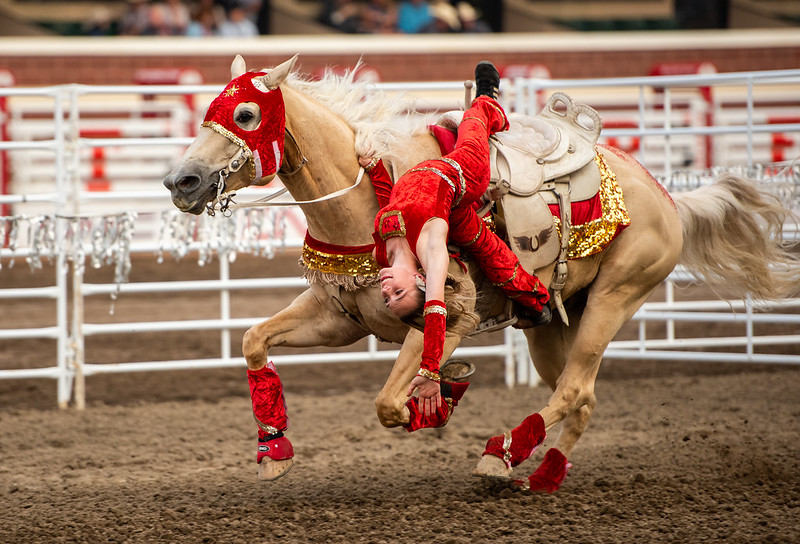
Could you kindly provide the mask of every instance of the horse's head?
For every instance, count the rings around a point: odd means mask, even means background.
[[[232,79],[220,95],[210,104],[197,137],[187,150],[179,163],[165,178],[163,183],[170,192],[173,203],[182,211],[198,215],[206,210],[207,204],[217,199],[221,194],[231,192],[253,184],[262,185],[270,182],[280,167],[283,154],[286,116],[280,86],[287,78],[298,56],[272,69],[256,72],[247,72],[244,59],[238,54],[231,65]]]

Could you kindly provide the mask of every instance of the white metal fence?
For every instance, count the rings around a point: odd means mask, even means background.
[[[41,265],[43,259],[53,262],[53,286],[22,289],[0,288],[0,299],[56,300],[56,310],[52,327],[0,329],[0,340],[48,338],[57,340],[52,367],[0,370],[0,378],[52,378],[58,380],[58,404],[63,407],[73,398],[79,408],[85,403],[84,378],[91,374],[236,366],[244,365],[243,358],[232,356],[231,331],[252,326],[258,319],[231,318],[230,293],[238,290],[299,288],[306,284],[299,277],[231,279],[229,257],[238,252],[267,256],[282,248],[300,247],[303,218],[297,209],[238,212],[232,219],[184,216],[172,209],[160,178],[191,141],[191,134],[204,107],[220,89],[215,86],[94,86],[67,85],[40,89],[0,88],[0,125],[5,141],[0,141],[4,194],[0,195],[1,266]],[[760,165],[800,156],[800,70],[774,72],[581,81],[522,79],[503,82],[507,108],[528,113],[537,112],[549,89],[564,89],[579,101],[597,106],[607,126],[603,138],[633,153],[672,190],[691,188],[710,179],[706,166],[743,168],[751,175],[771,181],[789,206],[798,207],[800,171],[796,165],[764,168]],[[633,317],[639,324],[638,339],[612,342],[605,357],[800,364],[800,300],[783,301],[756,312],[748,301],[679,301],[674,294],[674,283],[692,280],[678,269],[666,284],[663,302],[649,302]],[[176,330],[219,331],[220,357],[197,360],[85,364],[86,336]],[[220,316],[215,319],[120,323],[87,323],[84,314],[84,298],[99,294],[133,296],[142,293],[173,293],[181,291],[214,292],[220,297]],[[124,283],[132,254],[195,255],[202,264],[217,257],[219,280]],[[506,383],[536,383],[520,332],[507,329],[502,345],[459,348],[453,356],[468,358],[490,356],[506,359]],[[429,109],[453,109],[463,104],[463,88],[460,82],[379,84],[386,91],[416,94]],[[380,349],[372,336],[365,352],[283,355],[274,357],[277,364],[393,360],[398,350]],[[675,334],[682,322],[737,322],[744,329],[739,337],[689,338]],[[83,279],[85,265],[115,267],[115,283],[91,284]],[[788,334],[755,334],[764,322],[790,328]],[[186,107],[185,96],[194,96],[199,112]],[[797,238],[797,232],[787,225],[787,237]],[[764,347],[778,347],[782,353],[763,352]],[[663,323],[655,334],[647,323]]]

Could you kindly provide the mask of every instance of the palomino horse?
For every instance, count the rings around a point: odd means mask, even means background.
[[[266,366],[270,347],[346,346],[371,333],[382,339],[403,344],[400,353],[376,402],[378,419],[387,428],[408,422],[406,389],[419,367],[423,333],[400,322],[384,305],[369,258],[377,201],[371,183],[361,181],[355,143],[369,141],[373,149],[360,149],[384,158],[398,174],[425,159],[441,156],[438,145],[424,127],[429,120],[406,109],[408,105],[354,83],[352,73],[311,82],[291,73],[297,57],[253,76],[252,84],[272,101],[263,106],[264,97],[245,96],[217,121],[229,125],[212,127],[206,123],[180,162],[163,181],[179,210],[199,215],[215,204],[227,205],[226,194],[252,184],[268,184],[279,165],[279,176],[306,216],[308,229],[304,260],[311,286],[282,311],[245,332],[242,349],[250,372]],[[546,430],[563,423],[554,447],[568,457],[587,426],[596,403],[594,385],[604,350],[617,332],[680,261],[711,283],[757,299],[774,299],[797,294],[797,257],[781,244],[781,230],[787,211],[748,181],[727,175],[711,185],[671,197],[637,161],[618,150],[604,146],[601,150],[624,195],[631,224],[603,252],[569,261],[564,297],[569,326],[556,316],[549,325],[525,330],[535,368],[554,393],[540,412]],[[510,468],[501,458],[485,454],[474,471],[479,475],[509,478]],[[266,456],[259,465],[259,477],[272,480],[289,470],[292,459],[274,460]],[[238,127],[245,138],[271,138],[275,157],[253,157],[251,150],[235,133]],[[234,79],[247,73],[243,58],[237,56],[230,69]],[[462,337],[447,336],[443,361],[452,353]],[[535,271],[544,282],[552,277],[554,265]],[[385,136],[374,140],[356,137],[376,128]],[[554,490],[564,478],[559,478],[540,487]],[[238,87],[226,91],[233,101]],[[475,275],[458,280],[470,284]]]

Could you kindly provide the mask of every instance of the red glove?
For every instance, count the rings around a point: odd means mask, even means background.
[[[439,370],[439,363],[443,354],[443,346],[445,338],[447,310],[443,302],[436,300],[432,300],[425,303],[423,313],[425,321],[423,334],[424,338],[423,350],[421,359],[419,375],[436,381],[440,381]]]
[[[441,389],[442,399],[436,409],[436,413],[431,416],[426,416],[421,412],[416,398],[410,398],[406,404],[409,410],[410,415],[409,422],[403,426],[408,432],[412,432],[421,428],[433,428],[446,426],[455,408],[463,396],[469,384],[468,382],[451,383],[449,382],[441,382]]]

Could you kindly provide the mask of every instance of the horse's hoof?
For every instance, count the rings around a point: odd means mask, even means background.
[[[503,460],[493,455],[483,455],[472,473],[475,476],[496,480],[506,480],[510,481],[511,469],[507,467]]]
[[[258,465],[258,479],[265,481],[273,481],[285,475],[293,467],[293,459],[291,458],[283,460],[273,460],[265,456]]]

